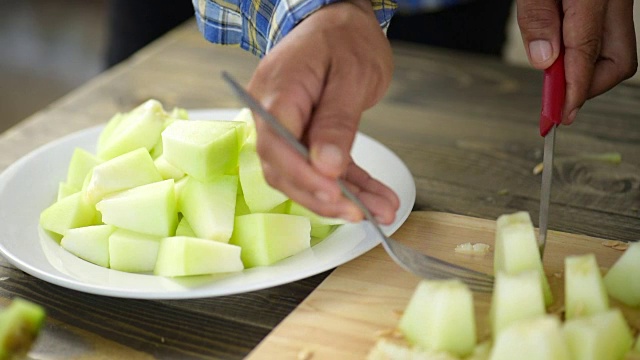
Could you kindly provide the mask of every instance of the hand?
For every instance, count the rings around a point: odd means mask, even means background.
[[[578,111],[587,100],[605,92],[636,73],[637,65],[636,41],[633,20],[633,0],[561,0],[561,7],[557,0],[517,0],[517,17],[526,51],[530,62],[536,69],[545,69],[551,65],[557,57],[563,42],[565,49],[566,99],[563,111],[563,123],[568,125],[574,121]]]
[[[258,135],[257,149],[262,161],[265,177],[269,183],[300,204],[321,215],[344,218],[350,221],[359,221],[364,216],[353,203],[341,195],[336,179],[341,176],[382,225],[391,223],[399,206],[399,199],[389,188],[372,178],[352,161],[349,154],[358,126],[362,112],[379,101],[386,91],[392,76],[392,56],[390,46],[378,23],[368,0],[352,0],[338,3],[321,8],[300,23],[260,61],[247,89],[297,137],[310,149],[310,162],[302,158],[257,117],[256,124]]]

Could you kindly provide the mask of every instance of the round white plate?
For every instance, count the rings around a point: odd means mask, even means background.
[[[268,267],[253,268],[238,273],[210,276],[201,276],[179,279],[143,274],[126,273],[105,268],[87,262],[69,253],[43,231],[38,224],[41,211],[53,203],[56,198],[58,183],[65,180],[69,161],[75,148],[80,147],[95,153],[95,145],[102,126],[96,126],[67,136],[36,149],[13,164],[0,175],[0,252],[14,265],[25,272],[48,282],[72,289],[95,294],[127,298],[160,299],[176,299],[210,297],[242,293],[271,287],[299,280],[334,268],[359,256],[376,246],[380,242],[369,223],[349,224],[340,227],[327,238],[312,248]],[[385,233],[391,235],[406,220],[414,204],[416,191],[413,178],[406,166],[395,154],[378,142],[362,134],[358,134],[352,152],[354,159],[372,175],[390,186],[399,195],[401,205],[394,223],[384,228]],[[191,119],[230,120],[237,113],[237,109],[215,109],[211,110],[193,110],[189,112]]]

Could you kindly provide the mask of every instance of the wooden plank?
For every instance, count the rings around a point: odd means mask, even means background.
[[[380,334],[394,329],[419,279],[398,267],[379,246],[364,255],[338,268],[249,355],[249,359],[297,358],[310,353],[310,359],[348,359],[365,358]],[[453,251],[457,244],[468,242],[493,244],[495,221],[435,212],[414,212],[393,237],[398,240],[428,254],[491,274],[493,258],[491,253],[483,256],[458,254]],[[600,266],[609,267],[620,256],[621,252],[602,245],[603,239],[551,231],[549,235],[544,264],[556,300],[549,308],[550,313],[561,311],[563,300],[562,292],[564,259],[567,255],[595,253]],[[488,339],[488,313],[490,302],[490,294],[476,294],[474,296],[478,332],[480,340]],[[640,309],[632,309],[613,301],[613,305],[622,308],[634,329],[640,329]]]

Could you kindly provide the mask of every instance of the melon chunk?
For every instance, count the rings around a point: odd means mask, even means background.
[[[130,112],[122,115],[119,120],[115,121],[112,127],[108,127],[108,136],[102,137],[98,143],[97,154],[99,158],[106,160],[114,158],[139,148],[144,148],[149,152],[157,142],[163,129],[167,115],[159,101],[151,99],[145,102],[134,109]]]
[[[120,228],[151,235],[164,237],[174,235],[178,222],[177,206],[173,179],[163,181],[140,186],[106,197],[96,204],[96,208],[102,215],[102,221]]]
[[[495,342],[489,360],[573,360],[561,331],[560,321],[556,318],[550,315],[527,320],[516,323],[500,332]]]
[[[93,168],[91,177],[86,187],[86,195],[88,200],[94,204],[101,200],[104,196],[135,187],[163,180],[147,150],[143,148],[138,149],[104,162]]]
[[[78,192],[80,191],[80,188],[76,188],[72,186],[65,182],[60,182],[59,184],[57,196],[57,201],[58,201],[68,196]]]
[[[640,307],[640,282],[639,278],[640,270],[640,242],[630,243],[629,247],[609,270],[604,277],[604,283],[609,294],[614,298],[630,306]]]
[[[43,211],[40,215],[40,226],[44,229],[64,236],[69,229],[93,225],[96,217],[96,211],[94,206],[87,201],[81,192],[77,192],[62,199],[56,202]]]
[[[236,199],[236,194],[238,183],[237,176],[229,175],[223,175],[206,182],[202,182],[190,177],[181,192],[179,199],[179,208],[195,233],[200,238],[214,240],[222,242],[228,242],[232,234],[234,227],[234,219]]]
[[[187,174],[201,181],[209,181],[215,177],[229,173],[237,167],[238,155],[238,136],[237,127],[243,124],[230,121],[175,121],[162,132],[163,150],[163,155],[167,161]]]
[[[472,293],[465,284],[457,280],[435,281],[422,280],[415,290],[399,323],[399,328],[410,344],[429,350],[446,352],[462,357],[472,353],[476,344],[476,328]]]
[[[311,227],[311,236],[317,238],[322,239],[328,236],[335,228],[338,225],[347,224],[346,220],[338,218],[334,218],[324,217],[316,214],[310,210],[297,203],[290,200],[286,212],[293,215],[305,216],[310,219]]]
[[[233,120],[235,121],[242,122],[246,125],[242,127],[241,138],[242,140],[240,145],[244,144],[244,143],[253,133],[255,137],[256,130],[255,127],[255,122],[253,118],[251,110],[248,108],[243,108],[236,116]]]
[[[182,236],[164,238],[161,242],[157,261],[154,272],[157,275],[175,277],[242,271],[244,267],[240,257],[241,252],[241,248],[237,246],[211,240]]]
[[[161,155],[154,159],[154,163],[159,172],[163,179],[173,179],[177,181],[185,176],[184,172],[167,161],[163,155]]]
[[[519,321],[544,316],[545,312],[544,298],[538,272],[531,270],[512,275],[508,275],[504,273],[499,273],[496,275],[494,288],[491,305],[490,315],[492,330],[494,337],[498,336],[501,331],[511,325]]]
[[[196,237],[196,235],[185,217],[182,217],[177,226],[175,235],[178,236]]]
[[[586,316],[605,311],[609,308],[609,300],[596,259],[594,254],[568,256],[565,259],[565,315],[566,319],[571,319],[575,317]]]
[[[9,306],[0,311],[0,359],[20,359],[25,358],[28,351],[36,339],[45,320],[46,314],[44,308],[36,304],[21,298],[14,298]]]
[[[86,177],[90,170],[97,166],[101,161],[96,156],[81,148],[76,148],[70,161],[67,173],[67,184],[72,187],[80,189],[82,187]]]
[[[244,196],[240,191],[241,187],[239,185],[236,199],[236,203],[235,216],[237,216],[246,215],[251,213],[251,211],[248,207],[244,198]]]
[[[248,268],[259,266],[270,265],[278,261],[298,253],[310,247],[310,223],[308,218],[294,215],[265,213],[257,213],[235,217],[235,224],[230,243],[241,247],[244,266]]]
[[[71,253],[87,261],[103,267],[109,268],[109,237],[115,231],[115,227],[108,225],[97,225],[93,226],[83,227],[68,230],[66,234],[61,241],[61,246]]]
[[[239,160],[239,174],[242,190],[246,204],[252,213],[264,213],[283,203],[288,199],[286,195],[270,186],[265,179],[260,160],[257,153],[254,145],[246,143],[240,151]]]
[[[543,268],[542,262],[536,239],[535,232],[530,216],[527,212],[517,212],[512,214],[506,214],[501,216],[497,219],[497,223],[494,250],[494,273],[504,272],[507,274],[516,274],[523,271],[532,270],[537,271],[540,277],[546,306],[550,305],[553,301],[553,297],[549,283]]]
[[[612,309],[589,316],[567,320],[564,324],[563,331],[567,343],[573,359],[588,360],[597,360],[620,359],[631,349],[633,341],[632,333],[622,313],[617,309]]]
[[[144,234],[122,229],[117,229],[109,236],[109,246],[110,268],[121,271],[138,273],[141,272],[150,272],[154,270],[160,245],[161,237]]]

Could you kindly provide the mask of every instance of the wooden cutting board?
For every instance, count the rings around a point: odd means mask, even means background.
[[[417,284],[420,279],[404,271],[387,256],[382,247],[378,246],[360,257],[339,267],[250,353],[248,359],[363,359],[380,336],[394,329]],[[486,220],[451,214],[431,212],[414,212],[392,238],[430,255],[461,264],[488,273],[492,273],[493,263],[492,251],[486,255],[466,255],[453,252],[456,245],[467,242],[493,244],[495,221]],[[551,231],[549,234],[544,263],[555,297],[555,303],[549,308],[550,312],[562,312],[563,296],[562,292],[564,259],[567,255],[590,253],[595,253],[600,267],[610,267],[623,252],[602,245],[603,239]],[[488,338],[488,312],[491,294],[474,294],[479,340]],[[633,328],[640,329],[640,312],[612,301],[612,306],[621,307]]]

